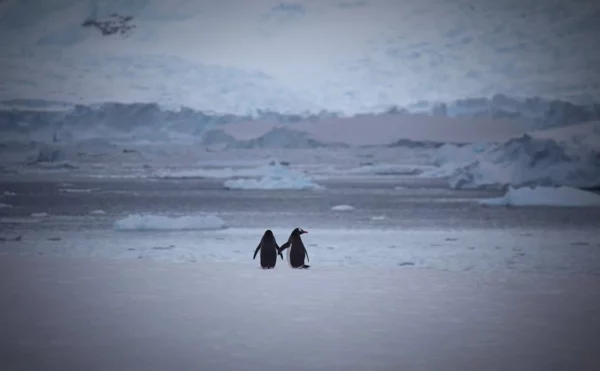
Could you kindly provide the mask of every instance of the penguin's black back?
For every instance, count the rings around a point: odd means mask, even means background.
[[[266,268],[274,268],[276,264],[278,253],[279,248],[277,244],[276,240],[273,234],[269,229],[264,234],[261,240],[260,247],[260,253],[261,267]]]

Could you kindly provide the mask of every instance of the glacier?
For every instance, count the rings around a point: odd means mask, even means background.
[[[108,102],[92,104],[81,104],[31,99],[13,99],[0,102],[0,130],[3,134],[2,141],[15,140],[21,141],[32,140],[55,143],[97,138],[122,139],[134,140],[138,138],[163,141],[170,138],[175,140],[187,137],[201,138],[206,145],[220,143],[228,147],[247,148],[277,146],[294,147],[344,146],[342,143],[324,142],[293,130],[295,123],[317,122],[334,118],[349,117],[338,113],[327,111],[305,111],[301,113],[279,113],[275,111],[260,109],[247,114],[220,113],[210,110],[200,110],[181,105],[175,108],[155,103],[144,103]],[[600,105],[577,105],[564,101],[545,101],[538,98],[521,101],[506,97],[502,99],[518,102],[512,105],[513,115],[486,114],[482,117],[513,122],[529,130],[563,127],[598,120]],[[243,141],[235,141],[226,134],[218,131],[223,125],[258,121],[272,122],[285,127],[276,128],[262,137]],[[449,102],[462,107],[460,114],[448,114],[443,117],[481,118],[480,108],[494,105],[498,97]],[[389,146],[406,146],[436,148],[443,144],[425,141],[416,142],[407,138],[398,138]],[[409,117],[416,115],[426,115],[436,117],[436,113],[416,109],[397,112],[373,113],[371,117],[403,115]],[[527,102],[537,102],[533,107]]]
[[[196,110],[188,107],[169,108],[156,103],[137,103],[107,102],[90,105],[59,103],[36,100],[18,100],[0,101],[0,130],[3,134],[2,141],[10,139],[21,140],[33,139],[48,142],[70,142],[96,138],[132,139],[139,138],[165,140],[172,137],[176,139],[178,134],[201,138],[206,135],[205,142],[228,140],[211,129],[224,125],[239,122],[263,120],[276,120],[281,123],[318,120],[327,117],[338,117],[332,113],[324,111],[316,113],[288,114],[263,110],[247,115],[238,115],[231,113],[222,114],[211,111]],[[272,142],[281,137],[296,135],[296,139],[301,139],[302,135],[283,128],[270,134],[261,140],[242,142],[236,145],[243,147],[261,146],[261,142]],[[310,145],[319,145],[316,141],[304,140]],[[293,144],[294,138],[286,140]]]

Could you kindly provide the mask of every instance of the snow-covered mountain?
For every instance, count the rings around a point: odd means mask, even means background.
[[[155,0],[5,0],[0,3],[0,99],[33,98],[89,104],[95,102],[148,102],[245,115],[260,109],[289,113],[326,110],[347,113],[383,111],[394,105],[405,106],[418,101],[450,102],[467,97],[490,97],[496,94],[527,97],[536,96],[585,103],[600,101],[599,25],[600,3],[595,1],[441,0],[396,1],[392,0],[343,1],[339,0],[281,2],[273,0],[245,0],[209,1],[175,0],[167,2]],[[109,31],[116,26],[127,32]]]
[[[556,99],[550,100],[537,97],[522,98],[516,97],[511,97],[501,94],[497,94],[489,98],[479,98],[461,99],[449,102],[430,102],[424,101],[416,103],[402,109],[395,107],[387,112],[401,114],[411,113],[416,114],[423,114],[444,117],[486,117],[496,119],[515,120],[523,123],[523,125],[531,129],[543,129],[566,126],[600,119],[600,103],[576,104]]]
[[[289,114],[259,109],[251,115],[224,114],[184,107],[174,108],[164,107],[156,103],[123,103],[109,102],[86,105],[55,101],[13,99],[0,102],[0,129],[3,141],[12,140],[22,141],[35,140],[43,142],[69,142],[94,138],[149,139],[157,140],[174,139],[178,137],[201,138],[204,144],[226,143],[230,146],[263,147],[274,141],[279,146],[289,146],[313,147],[318,145],[302,133],[280,129],[269,132],[266,136],[233,144],[224,136],[211,132],[224,125],[238,123],[246,125],[250,122],[279,125],[294,125],[298,123],[302,126],[311,123],[320,125],[329,119],[341,119],[336,113],[329,112]],[[380,114],[370,114],[356,117],[367,123],[377,118],[386,118],[399,125],[406,125],[394,118],[401,115],[415,122],[414,115],[439,117],[443,121],[446,116],[447,125],[455,125],[456,118],[489,120],[488,124],[496,123],[498,127],[507,123],[513,123],[524,130],[544,129],[569,126],[597,120],[600,116],[600,105],[578,105],[557,100],[549,101],[538,98],[520,99],[497,95],[490,99],[484,98],[461,100],[445,103],[424,102],[400,109],[395,108]],[[397,135],[395,145],[407,146],[410,138]],[[432,140],[440,144],[439,140],[420,138],[418,145],[424,145],[423,141]],[[336,138],[330,138],[327,142],[336,142]],[[390,132],[385,135],[395,135]]]
[[[331,112],[293,114],[284,114],[276,112],[259,110],[252,115],[239,115],[200,111],[186,107],[173,108],[163,107],[156,103],[124,103],[110,102],[88,105],[75,104],[57,101],[13,99],[8,101],[0,101],[0,125],[1,141],[24,141],[35,140],[43,142],[68,142],[99,138],[108,139],[113,138],[132,139],[139,138],[160,140],[173,139],[177,137],[198,138],[208,135],[203,140],[207,145],[209,140],[221,141],[210,133],[211,129],[227,124],[245,121],[264,120],[286,124],[302,121],[315,121],[334,116]],[[307,139],[294,136],[285,139],[289,141],[297,140],[306,141]],[[254,146],[250,140],[246,145]],[[264,139],[269,142],[270,135]]]

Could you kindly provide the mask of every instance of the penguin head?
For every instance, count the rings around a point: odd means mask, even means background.
[[[273,237],[273,232],[271,230],[267,230],[264,232],[264,236],[267,237]]]
[[[309,233],[301,228],[295,228],[292,233],[292,235],[299,236],[306,233]]]

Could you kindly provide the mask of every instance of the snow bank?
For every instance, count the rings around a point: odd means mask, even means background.
[[[350,211],[355,210],[355,207],[354,207],[350,205],[345,205],[345,204],[343,205],[337,205],[332,207],[331,210],[336,211]]]
[[[118,230],[216,230],[225,228],[226,226],[223,220],[215,215],[206,215],[190,216],[172,217],[160,215],[146,214],[133,214],[119,220],[114,223],[114,228]]]
[[[508,191],[503,197],[480,200],[479,203],[483,205],[496,206],[600,206],[600,195],[590,192],[568,187],[546,187],[524,188],[517,188],[509,187]]]

